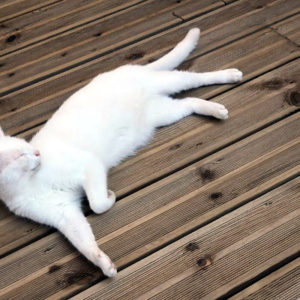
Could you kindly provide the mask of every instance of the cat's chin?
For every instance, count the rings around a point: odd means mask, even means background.
[[[41,160],[39,159],[35,161],[33,166],[32,166],[30,170],[31,172],[35,172],[39,170],[41,165]]]
[[[40,168],[41,163],[40,165],[40,163],[34,167],[29,171],[34,172],[35,172],[39,170]]]

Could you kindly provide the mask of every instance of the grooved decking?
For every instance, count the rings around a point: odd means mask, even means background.
[[[118,201],[110,211],[102,215],[93,215],[87,207],[87,215],[100,246],[116,263],[120,272],[115,279],[105,279],[100,270],[89,263],[55,230],[14,216],[0,202],[0,299],[183,299],[300,299],[300,180],[300,59],[300,4],[293,0],[238,0],[234,1],[204,0],[132,0],[128,1],[114,0],[3,0],[0,4],[0,124],[6,133],[28,139],[40,128],[65,99],[99,73],[127,63],[144,64],[166,53],[193,27],[201,28],[201,37],[198,47],[180,68],[193,71],[208,71],[232,67],[240,68],[244,74],[243,83],[206,87],[189,91],[186,95],[217,101],[227,106],[231,117],[224,122],[210,118],[191,116],[171,126],[159,129],[151,143],[110,172],[109,187],[117,193]]]

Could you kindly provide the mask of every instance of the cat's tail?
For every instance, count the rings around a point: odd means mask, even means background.
[[[199,39],[200,33],[200,32],[199,28],[194,28],[190,30],[189,31],[183,40],[178,43],[172,50],[161,58],[153,62],[148,64],[147,67],[153,70],[172,70],[182,63],[189,54],[193,51],[196,46]]]

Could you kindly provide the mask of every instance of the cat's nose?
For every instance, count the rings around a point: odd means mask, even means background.
[[[35,156],[39,157],[40,155],[40,154],[39,150],[35,150],[34,153]]]

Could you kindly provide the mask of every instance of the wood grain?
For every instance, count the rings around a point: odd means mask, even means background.
[[[0,4],[0,89],[0,122],[7,133],[30,138],[68,96],[97,74],[127,63],[147,63],[167,52],[192,27],[201,27],[202,33],[199,47],[183,65],[182,69],[194,71],[207,71],[238,66],[244,73],[244,81],[237,85],[212,86],[183,93],[177,97],[192,96],[209,99],[225,104],[230,110],[230,119],[225,122],[191,116],[174,125],[159,130],[151,143],[110,172],[109,187],[117,192],[119,200],[112,210],[100,216],[88,213],[88,218],[99,244],[115,261],[120,272],[115,280],[105,280],[100,270],[88,263],[61,235],[50,228],[16,217],[0,203],[0,299],[66,299],[77,293],[76,299],[202,299],[227,298],[233,294],[233,299],[297,299],[299,295],[299,259],[294,259],[300,252],[300,209],[299,205],[300,145],[299,131],[300,125],[299,15],[300,7],[296,0],[207,0],[203,1],[105,0],[2,0]]]
[[[250,300],[256,300],[263,299],[267,300],[294,299],[296,300],[300,298],[300,258],[297,258],[281,268],[273,272],[269,275],[265,277],[260,280],[242,291],[236,295],[230,298],[230,300],[236,300],[241,299]]]
[[[288,19],[283,22],[281,22],[278,24],[273,25],[272,28],[278,32],[280,34],[284,36],[288,39],[294,43],[298,46],[300,46],[300,24],[299,19],[300,21],[300,15],[298,14],[293,17]]]
[[[105,16],[117,11],[149,0],[134,0],[128,1],[114,0],[110,1],[106,0],[76,0],[74,1],[68,0],[57,2],[12,19],[4,22],[4,27],[0,27],[0,55],[3,55],[32,44],[39,41],[71,29],[75,27]]]
[[[298,109],[287,102],[287,96],[295,87],[295,83],[290,83],[289,78],[295,78],[299,71],[299,63],[295,61],[287,65],[218,97],[214,100],[224,103],[228,106],[231,116],[227,122],[219,122],[212,119],[200,119],[196,116],[188,118],[179,123],[159,131],[152,142],[137,155],[127,160],[117,168],[113,169],[109,178],[109,186],[120,196],[126,194],[179,168],[225,146],[262,127]],[[19,219],[15,224],[12,217],[10,222],[2,226],[3,238],[1,242],[0,253],[3,254],[46,233],[49,229],[38,226],[34,223]],[[5,233],[14,230],[14,238],[7,238]],[[193,95],[201,97],[200,91],[193,91]],[[275,80],[276,85],[272,86],[274,79],[281,78],[279,82]],[[271,90],[267,87],[271,84]],[[23,224],[22,227],[16,224]],[[285,78],[287,73],[289,77]]]
[[[222,1],[212,0],[198,1],[186,0],[183,2],[177,2],[173,0],[155,1],[151,0],[135,5],[121,11],[79,27],[56,36],[52,38],[0,58],[0,64],[4,65],[0,69],[2,76],[0,76],[1,83],[0,92],[5,92],[17,87],[60,72],[64,70],[105,54],[117,48],[119,48],[175,25],[182,23],[182,20],[174,15],[177,13],[183,17],[191,17],[199,15],[224,5]],[[24,38],[25,33],[20,33],[20,39]],[[31,29],[27,34],[33,34]],[[129,61],[133,59],[129,57]]]
[[[284,110],[287,113],[298,109],[287,104],[288,91],[295,89],[295,83],[284,84],[285,86],[271,91],[266,87],[270,82],[274,82],[274,78],[281,78],[286,82],[291,82],[299,75],[298,64],[298,60],[294,62],[265,75],[215,98],[214,101],[221,102],[229,108],[230,114],[230,119],[226,122],[218,122],[214,120],[202,119],[195,117],[188,118],[179,124],[166,128],[163,132],[165,139],[159,133],[154,139],[154,143],[145,148],[140,154],[128,160],[112,171],[112,178],[110,184],[112,188],[118,185],[118,191],[122,194],[134,189],[132,185],[147,183],[141,176],[146,176],[148,181],[157,179],[164,174],[171,172],[181,167],[187,163],[197,159],[226,145],[260,128],[256,126],[264,126],[274,119],[284,115]],[[292,80],[283,79],[288,69]],[[200,97],[201,90],[195,90],[191,95]],[[143,175],[139,172],[140,166],[143,166]],[[292,71],[295,66],[296,70]]]
[[[300,250],[300,204],[299,200],[300,192],[299,186],[300,182],[298,178],[225,216],[148,257],[121,272],[113,281],[106,280],[85,291],[72,299],[119,299],[213,299],[223,296],[232,289],[259,274],[271,266],[296,253]]]
[[[74,69],[53,77],[24,89],[4,97],[0,101],[1,125],[8,134],[15,134],[42,123],[46,121],[65,99],[79,88],[93,76],[99,73],[99,69],[106,71],[128,62],[127,57],[137,53],[149,53],[140,62],[145,62],[150,59],[150,53],[160,53],[165,52],[165,47],[169,47],[176,39],[178,29],[171,34],[164,34],[155,39],[151,39],[146,43],[121,51],[116,54],[111,54],[93,61],[84,67],[80,66]],[[271,69],[294,57],[299,56],[299,49],[293,44],[284,39],[273,37],[267,38],[271,35],[267,33],[264,40],[264,31],[261,36],[254,36],[252,40],[253,46],[251,46],[251,41],[246,42],[247,47],[243,47],[242,43],[238,43],[233,47],[226,48],[227,51],[235,50],[234,54],[218,51],[215,56],[221,56],[225,61],[218,60],[218,64],[214,63],[217,59],[212,55],[206,56],[206,59],[197,60],[195,65],[190,68],[192,70],[207,70],[229,67],[234,63],[243,70],[247,79],[247,69],[252,67],[252,75],[256,76],[267,69],[265,64],[268,60]],[[223,34],[224,36],[232,33],[236,26],[234,20],[225,28],[203,34],[201,38],[201,44],[195,53],[195,56],[201,54],[220,46],[220,41],[223,41],[219,35]],[[242,32],[248,31],[251,24],[246,23],[245,27],[241,27]],[[248,47],[252,50],[261,51],[256,57]],[[238,64],[239,59],[243,57],[243,54],[245,59],[242,64]],[[184,27],[182,31],[182,37],[189,27]],[[211,95],[202,94],[204,98]],[[259,37],[259,43],[254,40]],[[278,40],[283,43],[276,44]],[[259,61],[263,63],[255,64]],[[248,62],[246,56],[250,59]],[[279,50],[283,47],[283,51]],[[212,63],[208,63],[211,59]]]
[[[300,141],[295,128],[299,127],[299,115],[297,114],[268,128],[205,159],[119,201],[113,209],[101,216],[91,215],[89,219],[99,243],[104,250],[111,255],[119,267],[123,267],[152,252],[179,237],[218,217],[227,211],[252,199],[257,195],[269,190],[300,172],[300,167],[295,163],[300,161],[299,145]],[[75,252],[69,244],[59,234],[54,233],[4,258],[0,262],[1,290],[0,294],[2,298],[18,297],[22,294],[24,298],[34,298],[50,296],[60,298],[85,287],[101,277],[101,273]],[[14,274],[14,276],[3,276],[5,274]],[[14,271],[18,267],[18,274]],[[290,208],[294,205],[289,202]],[[284,209],[278,209],[281,213]],[[51,271],[56,268],[55,272]]]
[[[92,23],[61,35],[37,45],[25,49],[0,59],[2,88],[0,90],[4,94],[12,90],[56,74],[81,63],[98,57],[108,52],[130,44],[170,26],[170,24],[180,24],[181,20],[173,16],[172,11],[186,19],[189,15],[196,16],[210,10],[215,7],[219,7],[220,3],[211,0],[191,2],[186,5],[182,2],[174,6],[174,0],[169,1],[155,2],[160,7],[155,7],[150,3],[134,7],[118,14],[100,21],[96,24]],[[237,34],[250,32],[258,29],[289,14],[293,14],[295,10],[300,10],[293,0],[290,5],[283,5],[275,0],[273,5],[266,5],[261,11],[257,11],[256,7],[253,2],[241,1],[233,4],[205,15],[184,25],[185,31],[179,28],[171,34],[161,47],[169,47],[179,34],[184,34],[189,27],[200,26],[203,32],[207,31],[210,35],[214,37],[217,44],[229,42],[226,35],[230,34],[230,38],[237,38]],[[135,58],[148,53],[140,50],[133,55],[129,53],[121,64],[129,63]],[[92,74],[94,76],[103,70],[103,66],[99,66]],[[280,9],[280,15],[275,14]],[[213,46],[211,39],[209,47]],[[241,20],[242,15],[246,17]],[[249,16],[254,15],[255,19]],[[134,15],[134,20],[130,22]],[[126,23],[126,27],[121,25]],[[235,23],[239,23],[238,28]],[[204,52],[208,49],[203,48]]]
[[[42,1],[36,0],[2,0],[0,4],[0,22],[2,22],[16,17],[35,10],[46,7],[47,6],[57,2],[61,2],[61,0],[46,0]],[[6,26],[3,22],[0,26]]]

